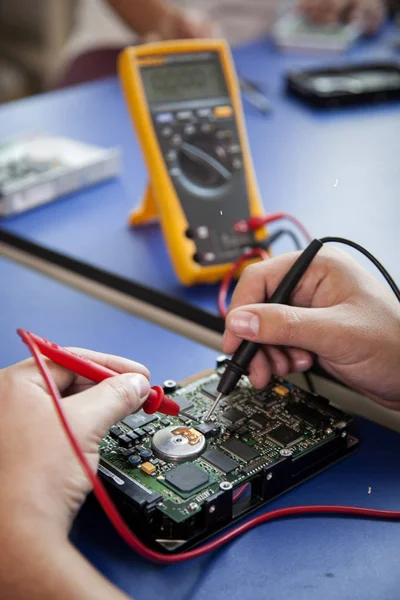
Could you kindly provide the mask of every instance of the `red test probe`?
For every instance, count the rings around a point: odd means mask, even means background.
[[[79,375],[97,383],[120,374],[116,372],[96,363],[83,356],[78,355],[34,334],[18,328],[17,332],[26,344],[26,333],[31,337],[43,355],[60,365]],[[157,411],[170,416],[177,416],[181,410],[179,404],[165,395],[162,386],[152,386],[151,390],[148,397],[142,407],[145,413],[152,414]]]

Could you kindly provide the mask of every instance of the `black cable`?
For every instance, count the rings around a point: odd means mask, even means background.
[[[257,242],[254,247],[261,248],[267,251],[278,239],[284,235],[288,235],[292,240],[296,250],[300,251],[303,248],[299,240],[299,239],[293,231],[289,229],[280,229],[268,236],[268,238],[260,242]]]
[[[314,394],[316,393],[316,389],[314,385],[314,383],[309,372],[307,371],[306,371],[302,373],[306,383],[308,390],[309,391]]]
[[[363,254],[373,263],[383,276],[391,288],[395,295],[398,301],[400,302],[400,290],[391,276],[388,272],[378,260],[368,251],[360,245],[347,239],[339,237],[324,237],[319,239],[323,244],[331,242],[340,243],[347,245],[357,250]]]

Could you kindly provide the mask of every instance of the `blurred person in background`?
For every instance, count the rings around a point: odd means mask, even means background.
[[[148,41],[191,38],[224,37],[233,46],[251,41],[261,37],[270,31],[280,10],[288,9],[288,2],[279,0],[79,0],[77,4],[75,25],[60,61],[57,66],[58,77],[57,86],[62,87],[115,74],[117,55],[123,47]],[[386,17],[386,0],[299,0],[289,3],[315,23],[323,25],[354,20],[361,24],[363,31],[369,34],[377,31]]]

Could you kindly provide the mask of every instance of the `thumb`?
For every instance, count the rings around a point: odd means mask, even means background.
[[[138,411],[149,394],[150,388],[149,381],[143,374],[118,374],[84,391],[64,399],[67,404],[67,409],[71,420],[79,431],[81,439],[94,435],[99,441],[114,424],[130,414]]]
[[[327,309],[303,308],[277,304],[253,304],[240,307],[229,312],[226,321],[226,329],[232,334],[237,337],[268,345],[277,345],[301,348],[317,354],[322,352],[323,339],[326,339]]]

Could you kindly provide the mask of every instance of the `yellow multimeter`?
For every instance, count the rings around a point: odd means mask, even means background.
[[[219,282],[243,252],[256,244],[257,235],[252,232],[240,233],[234,230],[235,222],[263,213],[247,141],[238,82],[228,46],[223,40],[185,40],[150,44],[127,48],[121,52],[119,59],[119,73],[129,108],[143,152],[149,174],[149,184],[141,207],[130,215],[130,223],[134,226],[159,218],[172,262],[179,280],[185,285]]]

